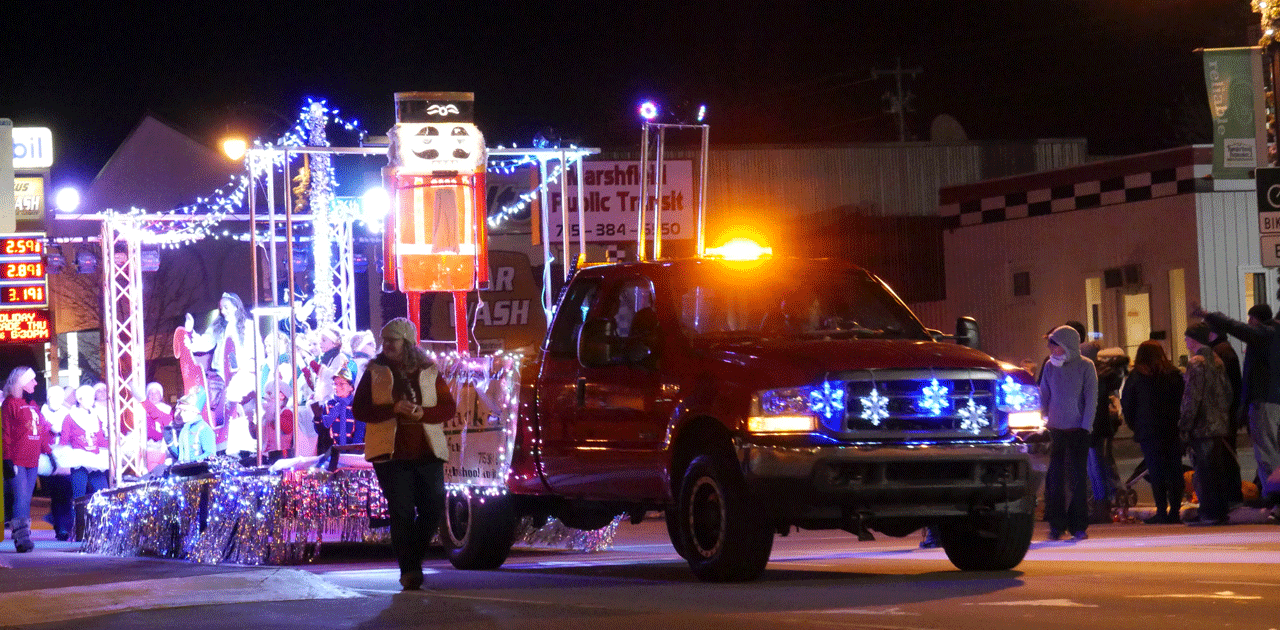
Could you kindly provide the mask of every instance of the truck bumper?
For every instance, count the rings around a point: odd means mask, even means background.
[[[743,443],[738,446],[739,460],[749,486],[791,517],[840,518],[854,512],[877,518],[966,516],[990,510],[1027,512],[1034,510],[1036,493],[1043,475],[1034,470],[1023,444],[826,446],[810,448],[791,448]]]

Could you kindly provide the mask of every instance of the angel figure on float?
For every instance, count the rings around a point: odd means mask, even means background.
[[[253,399],[255,394],[254,366],[257,358],[262,357],[262,347],[253,322],[239,295],[227,292],[222,294],[219,303],[218,314],[203,334],[194,332],[194,318],[188,313],[185,318],[184,329],[188,335],[188,344],[194,354],[210,354],[206,370],[209,402],[214,418],[214,426],[223,430],[234,404],[239,404],[246,412],[246,421],[253,424],[252,412],[256,405]]]

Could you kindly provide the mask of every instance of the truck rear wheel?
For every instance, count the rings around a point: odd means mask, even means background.
[[[514,542],[514,535],[517,521],[511,497],[506,495],[492,496],[474,496],[465,492],[447,492],[444,514],[441,525],[440,537],[450,562],[455,568],[467,570],[485,570],[498,568],[504,563]]]
[[[685,474],[677,502],[676,521],[674,525],[673,543],[678,551],[684,546],[683,555],[688,561],[693,572],[700,580],[714,582],[750,581],[758,577],[766,567],[771,551],[773,535],[758,501],[754,501],[739,470],[723,456],[703,455],[693,459]]]
[[[1029,513],[1012,513],[1005,515],[988,516],[987,529],[979,529],[978,525],[971,521],[944,524],[940,529],[941,543],[947,556],[954,566],[965,571],[999,571],[1012,569],[1020,563],[1029,549],[1034,527],[1034,516]]]

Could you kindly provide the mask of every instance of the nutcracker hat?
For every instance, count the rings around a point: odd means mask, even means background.
[[[204,408],[206,402],[207,396],[203,387],[197,385],[192,387],[187,393],[178,400],[178,404],[185,404],[193,407],[198,410]]]
[[[338,365],[334,375],[335,378],[342,378],[353,384],[356,382],[356,376],[358,369],[355,360],[347,359],[344,355],[339,355],[340,364]]]

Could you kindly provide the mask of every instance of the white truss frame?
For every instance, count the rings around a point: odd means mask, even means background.
[[[103,214],[63,215],[59,219],[101,220],[102,228],[104,361],[108,388],[106,431],[110,439],[110,485],[115,486],[128,474],[140,476],[146,474],[146,416],[132,392],[143,391],[145,383],[145,342],[141,250],[144,233],[140,224],[152,222],[190,221],[190,217],[164,214],[122,215],[108,212]],[[338,252],[338,263],[331,266],[332,274],[327,276],[313,269],[313,278],[333,281],[339,301],[337,325],[347,331],[355,331],[354,235],[351,221],[341,221],[330,227]],[[269,157],[274,153],[282,153],[284,198],[290,199],[290,179],[287,166],[291,155],[305,153],[376,155],[386,153],[386,148],[364,147],[281,147],[252,149]],[[599,149],[570,149],[490,149],[489,156],[532,156],[540,162],[556,160],[579,169],[577,181],[582,181],[582,158],[599,153]],[[224,215],[223,221],[265,222],[273,228],[277,220],[291,226],[294,221],[309,222],[313,217],[306,215],[294,215],[286,210],[284,220],[276,219],[272,195],[268,194],[270,216],[257,215],[256,194],[249,194],[249,215]],[[267,174],[267,191],[274,186],[274,165]],[[570,246],[566,236],[562,244],[564,260],[569,260]],[[578,186],[580,223],[583,210],[583,186]],[[130,420],[134,430],[125,435],[121,420]],[[251,244],[256,259],[256,230],[251,230]],[[549,239],[544,238],[545,257],[550,262]],[[585,238],[579,235],[579,252],[585,252]],[[275,249],[272,245],[270,265],[276,269]],[[259,292],[256,272],[254,278],[254,296]],[[292,260],[292,239],[288,238],[289,256]],[[546,186],[540,193],[546,208]],[[567,178],[561,177],[562,190]],[[291,303],[281,308],[293,309]]]
[[[127,474],[140,476],[146,473],[146,428],[145,414],[135,400],[133,392],[143,390],[145,376],[145,360],[141,266],[141,247],[136,221],[129,217],[108,215],[102,222],[102,256],[104,263],[103,326],[106,339],[104,359],[108,391],[106,431],[110,442],[110,483],[115,486]],[[127,423],[134,429],[124,434],[123,427]]]

